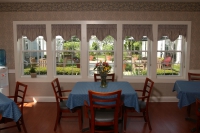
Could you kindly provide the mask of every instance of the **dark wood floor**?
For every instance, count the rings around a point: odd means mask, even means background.
[[[150,132],[147,125],[145,124],[143,119],[141,118],[129,118],[127,124],[127,129],[126,133],[190,133],[192,128],[195,127],[195,122],[187,121],[185,120],[186,112],[186,107],[181,109],[177,108],[177,103],[150,103],[149,111],[152,128],[152,131]],[[53,131],[56,115],[56,104],[54,103],[36,103],[35,105],[29,106],[27,106],[32,104],[27,105],[24,110],[24,118],[26,125],[26,126],[28,133],[54,133],[54,131]],[[79,133],[78,126],[78,121],[75,119],[62,119],[61,122],[60,126],[58,126],[56,133]],[[1,133],[18,133],[18,132],[17,128],[11,128],[13,129],[9,129],[1,131],[0,132]],[[193,104],[192,108],[191,115],[192,118],[196,119],[196,117],[194,111],[195,106]],[[89,126],[88,125],[88,120],[84,118],[84,125],[83,123],[84,128]],[[87,131],[83,133],[89,133],[89,131]],[[1,127],[5,125],[0,125]]]

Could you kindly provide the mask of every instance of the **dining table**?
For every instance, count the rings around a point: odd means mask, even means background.
[[[21,116],[21,113],[18,107],[14,101],[14,100],[11,99],[4,95],[5,94],[0,93],[0,113],[2,116],[3,117],[9,118],[15,120],[13,121],[17,122]]]
[[[181,80],[177,80],[174,85],[173,90],[177,92],[177,98],[179,99],[178,106],[179,108],[183,108],[181,107],[192,105],[190,104],[195,103],[197,98],[200,99],[200,81],[191,81]]]
[[[76,107],[83,106],[84,106],[84,101],[87,101],[89,104],[89,99],[88,90],[90,90],[98,92],[110,92],[118,90],[122,90],[121,96],[121,100],[124,102],[124,106],[130,107],[134,107],[137,112],[139,112],[138,96],[136,92],[129,82],[123,81],[119,81],[115,82],[107,82],[107,86],[104,88],[101,87],[101,82],[77,82],[74,86],[68,97],[67,103],[66,104],[68,108],[72,109]]]
[[[196,100],[196,99],[200,99],[200,81],[189,81],[183,80],[179,80],[175,82],[173,89],[173,91],[176,91],[177,93],[177,98],[179,99],[178,106],[180,108],[187,106],[189,106],[197,101]],[[191,117],[186,117],[185,120],[187,120],[191,121],[196,122],[196,119],[190,118]],[[191,129],[191,132],[195,132],[196,131],[196,127],[195,127]]]

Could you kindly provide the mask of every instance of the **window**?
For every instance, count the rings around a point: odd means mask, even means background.
[[[171,41],[167,36],[163,36],[161,40],[158,41],[157,63],[157,75],[173,75],[180,76],[182,72],[181,73],[182,69],[181,68],[183,67],[182,60],[184,58],[182,52],[183,54],[183,50],[182,46],[183,48],[185,41],[184,37],[180,35],[175,41]]]
[[[185,57],[184,56],[185,54],[184,49],[186,41],[187,27],[186,25],[159,25],[158,28],[158,37],[160,37],[157,44],[157,76],[182,76],[183,72],[184,62],[183,63]],[[162,35],[167,35],[165,36],[160,36]]]
[[[123,75],[130,76],[147,76],[148,69],[147,64],[147,60],[149,56],[148,48],[149,48],[148,38],[145,35],[141,41],[135,41],[133,37],[131,37],[127,36],[124,41],[123,46]]]
[[[52,36],[55,41],[54,42],[54,47],[55,51],[54,55],[55,63],[55,74],[53,75],[79,75],[81,74],[80,59],[81,61],[80,54],[80,48],[81,44],[80,40],[81,34],[81,25],[71,24],[60,24],[56,25],[52,25]]]
[[[148,74],[149,69],[148,68],[148,63],[150,60],[150,46],[150,41],[148,38],[148,37],[152,39],[152,26],[150,25],[123,25],[123,67],[123,76],[147,76]]]
[[[27,37],[22,37],[22,51],[23,63],[22,67],[23,71],[23,75],[30,75],[29,71],[31,67],[32,67],[36,68],[37,74],[38,75],[47,75],[47,63],[46,56],[47,58],[46,46],[46,42],[42,36],[40,36],[35,39],[35,40],[31,42]]]
[[[173,82],[178,79],[182,80],[187,78],[186,74],[189,69],[189,55],[191,22],[185,21],[181,22],[141,21],[58,21],[32,21],[14,21],[14,39],[18,40],[14,42],[15,58],[16,80],[27,82],[50,82],[54,77],[59,77],[61,82],[93,81],[93,74],[98,72],[94,68],[99,61],[106,61],[112,66],[111,73],[115,73],[117,82],[118,81],[138,82],[137,83],[143,82],[146,77],[152,78],[155,82]],[[31,79],[29,75],[29,70],[31,66],[35,67],[38,75],[37,78]]]
[[[91,38],[89,42],[89,75],[91,76],[95,73],[97,73],[97,70],[93,70],[95,67],[96,63],[100,62],[100,61],[104,62],[106,61],[111,66],[111,70],[110,73],[114,73],[114,46],[115,42],[113,37],[111,36],[107,36],[103,41],[99,41],[97,37],[95,36],[91,36]]]
[[[80,75],[80,41],[76,36],[72,36],[70,40],[69,41],[65,41],[61,36],[56,36],[56,50],[55,54],[56,58],[56,75]]]
[[[17,37],[20,47],[21,52],[20,57],[20,62],[23,63],[19,65],[21,66],[20,71],[22,76],[26,75],[30,75],[29,69],[32,67],[36,68],[37,74],[40,75],[47,75],[47,64],[46,59],[47,55],[46,46],[46,40],[45,42],[46,36],[46,26],[44,25],[18,25],[17,28]]]
[[[96,63],[101,62],[99,61],[106,62],[104,61],[108,62],[111,67],[112,67],[110,73],[114,73],[115,61],[114,63],[115,58],[114,51],[114,47],[116,43],[115,38],[116,40],[117,32],[117,25],[113,24],[88,24],[87,27],[87,34],[89,43],[88,49],[89,65],[88,70],[89,76],[93,76],[94,73],[97,73],[97,71],[92,69],[96,68],[95,67]]]

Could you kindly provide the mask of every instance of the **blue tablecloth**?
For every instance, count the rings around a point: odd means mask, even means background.
[[[11,99],[7,97],[1,93],[0,94],[0,115],[1,113],[3,117],[10,118],[14,120],[16,123],[21,116],[21,113],[18,107],[15,102]]]
[[[125,106],[130,107],[134,107],[136,111],[138,111],[139,113],[138,97],[136,92],[130,84],[131,83],[125,82],[108,82],[108,84],[106,88],[101,88],[100,86],[100,82],[77,82],[69,95],[67,103],[67,107],[71,109],[75,108],[73,107],[83,106],[84,104],[84,100],[88,101],[89,102],[88,90],[91,90],[99,92],[110,92],[122,89],[122,96],[121,96]]]
[[[199,100],[200,98],[200,81],[176,81],[173,88],[174,89],[172,90],[177,92],[177,97],[179,100],[178,107],[181,108],[185,106],[187,106],[195,102],[197,97]]]

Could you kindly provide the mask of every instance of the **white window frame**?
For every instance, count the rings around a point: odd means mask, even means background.
[[[89,58],[88,55],[88,46],[86,31],[87,24],[117,24],[117,37],[115,51],[115,59],[118,59],[115,63],[115,70],[117,81],[127,81],[133,83],[144,83],[145,77],[123,77],[122,71],[123,71],[122,65],[123,63],[122,55],[123,51],[122,40],[123,42],[122,35],[122,24],[151,24],[153,28],[153,39],[152,44],[150,49],[151,57],[149,65],[149,73],[148,77],[152,79],[155,83],[173,83],[177,80],[183,80],[187,79],[187,73],[189,69],[190,50],[191,28],[191,21],[14,21],[13,24],[14,47],[15,67],[15,77],[17,81],[30,82],[51,82],[54,78],[58,77],[61,82],[70,82],[74,83],[80,81],[94,81],[93,77],[88,76],[88,67],[87,63]],[[185,61],[183,65],[186,65],[183,69],[183,75],[179,77],[169,77],[157,78],[156,74],[157,56],[157,37],[158,25],[165,24],[170,25],[168,24],[186,25],[188,26],[187,37],[187,42],[185,45]],[[81,44],[82,42],[81,49],[81,76],[71,77],[64,76],[60,77],[61,76],[55,76],[53,72],[54,68],[54,61],[55,63],[53,48],[54,48],[53,43],[51,39],[51,24],[81,24]],[[17,24],[45,24],[46,26],[47,39],[46,41],[48,58],[47,56],[47,76],[39,76],[33,79],[33,78],[25,76],[21,76],[19,61],[21,56],[19,44],[17,42]]]

